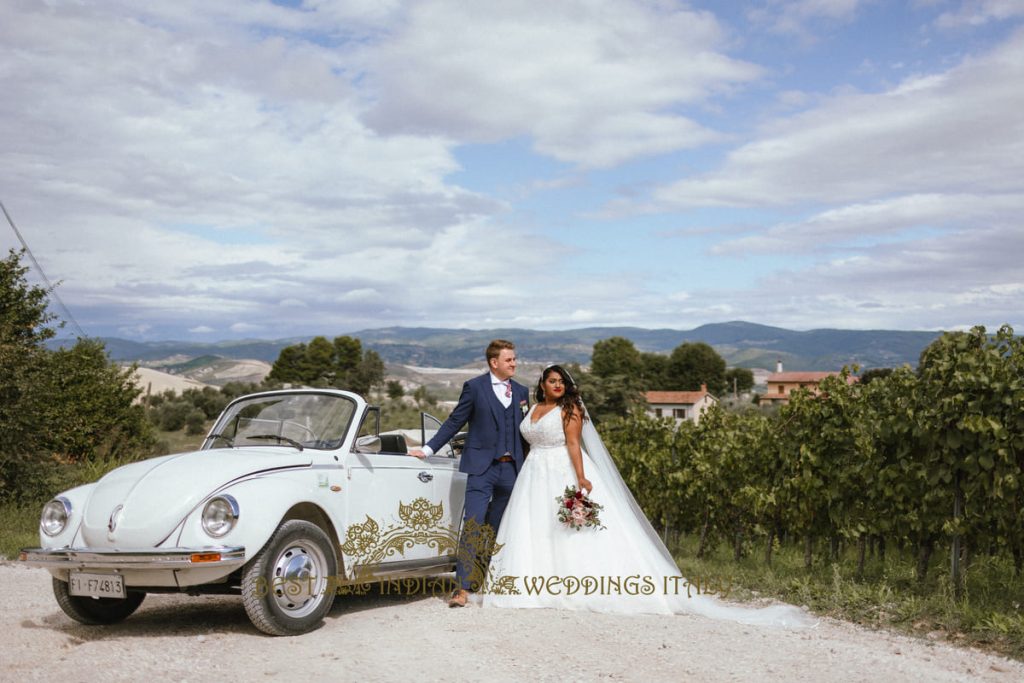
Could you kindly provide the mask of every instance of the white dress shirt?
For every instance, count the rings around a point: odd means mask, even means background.
[[[498,400],[502,403],[503,407],[508,408],[512,401],[511,395],[506,395],[507,390],[510,394],[511,389],[510,384],[511,378],[504,381],[499,380],[494,374],[489,372],[493,389]]]

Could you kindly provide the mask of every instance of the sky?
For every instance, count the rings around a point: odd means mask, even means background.
[[[689,329],[707,323],[741,320],[802,330],[821,328],[934,330],[1024,324],[1024,0],[827,0],[699,2],[592,0],[417,0],[232,0],[4,0],[0,5],[0,199],[77,324],[90,336],[207,341],[339,334],[388,326],[561,329],[601,326]],[[0,223],[2,252],[21,246],[13,230]]]

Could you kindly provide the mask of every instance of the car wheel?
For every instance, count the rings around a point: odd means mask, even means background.
[[[336,555],[329,537],[317,525],[301,520],[289,520],[280,525],[265,546],[244,568],[241,588],[245,610],[257,629],[271,635],[298,635],[312,630],[321,622],[333,603],[337,562]]]
[[[87,625],[113,624],[122,621],[135,612],[144,600],[146,593],[137,591],[127,591],[126,598],[97,598],[85,596],[77,596],[69,594],[69,584],[54,577],[52,581],[53,590],[57,603],[66,614],[74,620]]]

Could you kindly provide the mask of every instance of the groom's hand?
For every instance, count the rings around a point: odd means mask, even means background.
[[[420,449],[410,449],[408,452],[409,455],[416,457],[420,459],[424,459],[428,456]]]

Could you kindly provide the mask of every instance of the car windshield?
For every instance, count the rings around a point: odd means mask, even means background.
[[[248,446],[284,445],[299,449],[333,449],[341,446],[357,405],[349,398],[331,394],[297,393],[256,396],[238,401],[224,412],[207,438],[204,448],[209,449]]]

